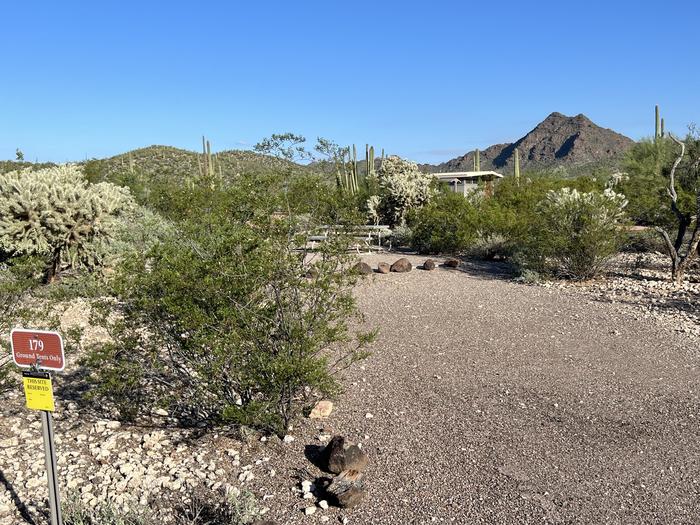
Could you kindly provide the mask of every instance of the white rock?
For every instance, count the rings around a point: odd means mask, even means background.
[[[285,435],[283,439],[284,443],[288,443],[287,444],[291,443],[295,440],[294,436],[289,435]]]
[[[305,514],[308,516],[313,515],[316,511],[317,510],[316,507],[308,507],[304,509]]]
[[[329,508],[329,505],[327,501],[326,500],[322,500],[318,502],[318,505],[320,508],[325,510]]]

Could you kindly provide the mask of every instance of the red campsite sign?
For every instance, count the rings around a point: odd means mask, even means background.
[[[11,344],[14,363],[21,367],[28,367],[38,364],[40,368],[58,371],[62,371],[65,366],[65,358],[62,338],[59,333],[39,330],[14,329],[11,333]]]

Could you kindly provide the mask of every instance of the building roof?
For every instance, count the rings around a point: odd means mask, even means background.
[[[503,178],[503,175],[494,171],[467,171],[463,172],[454,172],[432,173],[435,177],[442,181],[451,181],[455,179],[460,180],[472,178]]]

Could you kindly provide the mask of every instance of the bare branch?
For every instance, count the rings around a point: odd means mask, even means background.
[[[673,202],[674,208],[676,208],[677,199],[677,195],[675,187],[675,173],[678,166],[681,162],[685,154],[685,149],[686,147],[684,142],[679,140],[673,135],[669,133],[670,138],[677,144],[681,147],[681,151],[679,156],[676,159],[673,165],[670,173],[669,190],[668,190]]]
[[[661,227],[658,226],[654,228],[657,232],[661,234],[665,242],[666,247],[670,257],[674,262],[677,258],[678,254],[672,242],[668,233]]]

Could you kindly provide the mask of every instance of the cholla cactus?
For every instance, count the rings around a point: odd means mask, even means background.
[[[393,226],[404,224],[407,212],[412,208],[419,207],[427,203],[431,195],[431,176],[420,172],[416,164],[396,156],[390,156],[384,160],[376,176],[379,189],[379,214]]]
[[[46,282],[53,281],[62,264],[92,268],[100,264],[105,243],[109,242],[115,218],[124,212],[133,208],[134,203],[127,189],[108,183],[89,185],[79,168],[73,165],[64,165],[34,171],[26,170],[11,172],[0,176],[0,249],[13,255],[40,255],[47,259]]]
[[[379,225],[381,219],[379,210],[380,204],[380,199],[378,195],[373,195],[368,198],[367,203],[368,217],[372,222],[373,225]]]

